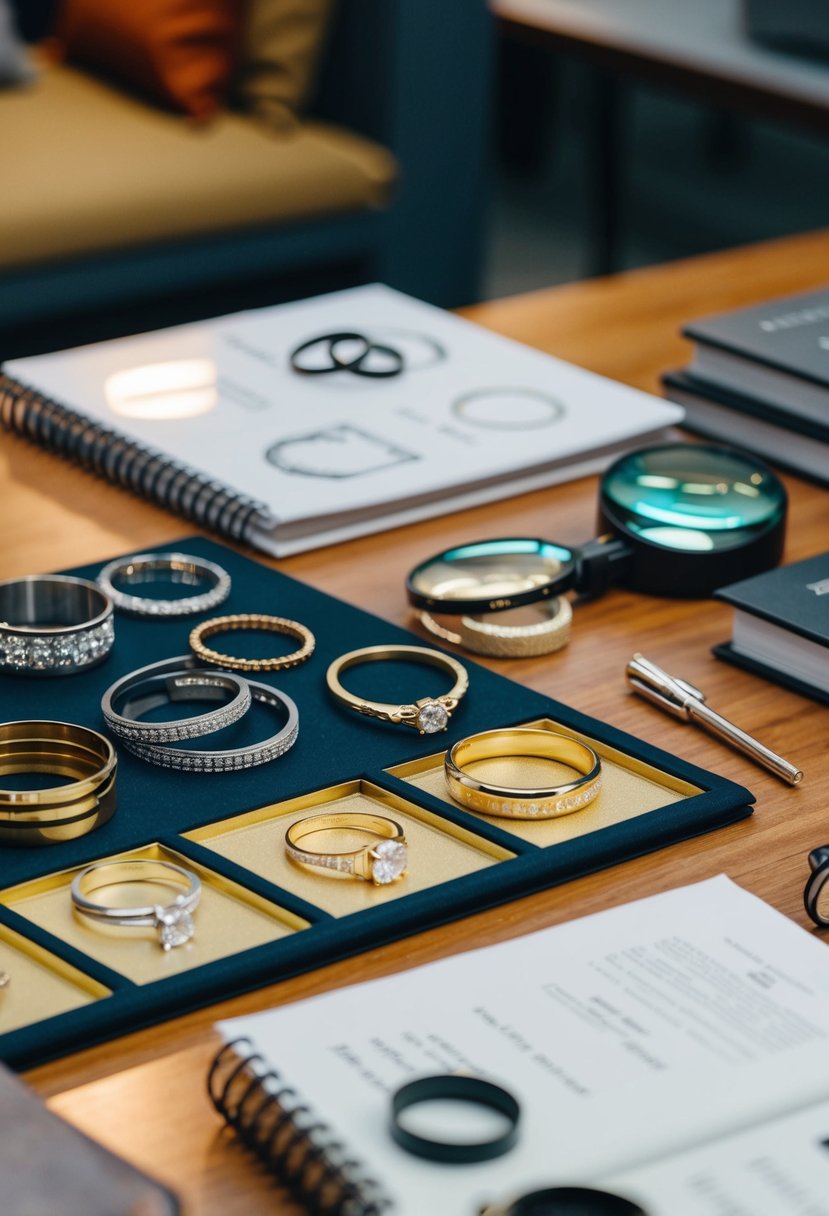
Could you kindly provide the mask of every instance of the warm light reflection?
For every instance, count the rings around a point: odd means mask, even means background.
[[[208,359],[187,359],[145,365],[120,371],[107,378],[104,389],[107,402],[113,412],[123,417],[148,420],[175,420],[195,417],[213,410],[217,404],[216,367],[213,361]]]

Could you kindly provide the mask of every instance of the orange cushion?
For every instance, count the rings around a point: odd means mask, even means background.
[[[61,55],[71,62],[96,69],[155,100],[198,119],[206,119],[218,112],[230,83],[239,42],[240,0],[61,0],[56,30]]]

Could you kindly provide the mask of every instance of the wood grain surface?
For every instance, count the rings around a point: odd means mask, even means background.
[[[829,840],[829,710],[712,659],[709,648],[730,633],[730,608],[711,602],[672,602],[616,591],[590,605],[578,605],[571,644],[556,656],[492,664],[511,677],[749,787],[757,796],[756,814],[747,821],[297,978],[121,1038],[32,1071],[28,1078],[57,1111],[181,1190],[193,1215],[293,1211],[269,1180],[222,1131],[204,1096],[204,1072],[216,1042],[211,1028],[217,1018],[257,1010],[485,944],[723,872],[807,927],[802,905],[807,850]],[[829,233],[820,233],[491,303],[467,311],[481,324],[633,385],[656,392],[659,372],[685,363],[691,348],[677,336],[681,323],[701,315],[823,285],[829,260]],[[162,543],[188,532],[188,525],[58,461],[17,438],[3,436],[0,445],[0,577],[45,571]],[[401,624],[410,623],[402,587],[406,572],[417,560],[446,545],[493,534],[531,534],[575,544],[593,536],[596,482],[592,478],[283,561],[280,569]],[[637,649],[704,689],[712,705],[806,770],[802,787],[793,790],[702,732],[668,718],[626,691],[623,665]],[[829,491],[787,477],[792,502],[785,560],[791,561],[829,548]]]

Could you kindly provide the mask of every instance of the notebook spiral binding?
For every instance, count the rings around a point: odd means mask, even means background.
[[[248,1039],[237,1039],[225,1045],[213,1060],[206,1080],[210,1101],[229,1126],[311,1216],[380,1216],[392,1208],[392,1202],[383,1192],[380,1184],[365,1173],[360,1163],[348,1157],[346,1145],[334,1139],[327,1125],[316,1120],[312,1111],[273,1069],[269,1069],[261,1056],[250,1051],[252,1045]]]
[[[51,452],[71,461],[117,485],[171,510],[204,527],[238,540],[248,541],[256,527],[270,525],[266,506],[153,449],[92,421],[0,372],[0,426],[32,440]]]

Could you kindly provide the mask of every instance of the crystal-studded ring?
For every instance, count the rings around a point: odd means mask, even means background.
[[[195,934],[193,915],[201,896],[201,881],[195,873],[169,861],[140,858],[127,858],[94,863],[76,875],[71,884],[70,893],[73,906],[83,915],[102,924],[123,927],[150,927],[157,931],[159,943],[165,951],[186,944]],[[129,906],[115,906],[89,897],[103,889],[132,883],[160,885],[174,889],[176,893],[170,903]]]
[[[456,743],[445,756],[445,776],[448,791],[453,799],[469,810],[489,816],[534,820],[556,817],[579,811],[593,801],[602,788],[602,765],[598,754],[585,743],[557,732],[531,728],[509,728],[478,733]],[[471,769],[477,762],[510,759],[519,760],[524,757],[544,762],[557,777],[561,765],[576,772],[576,778],[540,784],[534,772],[532,785],[500,785],[477,777]]]
[[[231,589],[231,579],[225,570],[217,564],[201,558],[179,553],[150,553],[115,559],[103,567],[98,575],[97,582],[109,596],[118,610],[134,615],[168,618],[197,614],[211,610],[226,599]],[[129,586],[160,582],[195,587],[207,584],[207,590],[179,598],[157,599],[129,592],[116,585],[116,580]]]
[[[286,830],[285,847],[287,856],[296,863],[371,882],[375,885],[387,885],[404,876],[408,862],[408,851],[404,830],[400,824],[384,816],[356,812],[313,815],[296,821]],[[342,851],[323,849],[313,850],[307,842],[314,835],[343,831],[367,835],[371,838],[366,845]]]
[[[108,728],[126,742],[167,743],[209,735],[239,720],[250,708],[252,697],[247,679],[228,672],[217,672],[197,668],[194,657],[189,655],[149,665],[120,678],[105,692],[101,702],[102,713]],[[218,708],[180,720],[157,722],[141,720],[143,715],[159,706],[174,702],[210,701],[219,700],[223,702]]]
[[[292,698],[270,686],[253,681],[246,681],[253,700],[286,714],[288,720],[278,733],[260,742],[236,748],[217,750],[191,750],[126,738],[123,745],[136,756],[156,765],[188,772],[211,773],[239,771],[277,759],[292,747],[298,736],[298,710]]]
[[[468,688],[468,675],[464,666],[455,659],[441,652],[424,647],[403,644],[370,646],[344,654],[330,664],[326,676],[327,685],[332,695],[346,707],[362,715],[388,722],[412,727],[422,735],[435,733],[447,729],[451,717]],[[340,681],[340,675],[351,667],[370,662],[395,660],[412,661],[439,668],[455,679],[449,692],[436,698],[425,697],[412,704],[398,705],[361,698],[347,691]]]
[[[113,608],[111,600],[101,588],[89,580],[64,575],[23,576],[0,582],[0,670],[23,675],[69,675],[83,671],[101,662],[109,653],[114,642]]]

